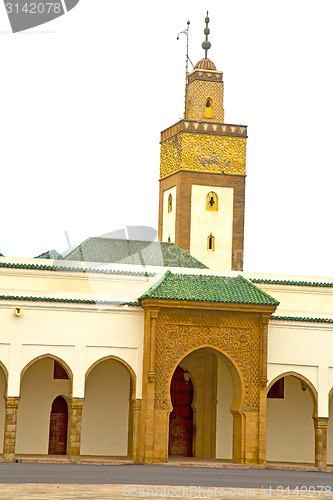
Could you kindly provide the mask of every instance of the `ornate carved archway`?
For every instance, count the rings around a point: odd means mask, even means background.
[[[203,347],[211,348],[222,354],[228,365],[233,380],[234,396],[232,408],[233,418],[233,460],[242,463],[265,463],[265,434],[266,396],[265,389],[267,381],[267,328],[268,320],[275,307],[220,304],[202,304],[179,301],[172,301],[145,299],[142,304],[145,310],[145,331],[141,443],[140,460],[146,463],[167,461],[168,429],[168,416],[171,409],[170,392],[171,378],[176,367],[187,354]]]

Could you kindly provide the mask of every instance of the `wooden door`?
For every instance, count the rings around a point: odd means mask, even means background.
[[[169,455],[174,456],[192,456],[193,424],[193,412],[191,406],[193,395],[193,386],[190,379],[187,383],[184,378],[184,371],[178,366],[173,376],[171,384],[171,398],[173,407],[173,411],[170,415],[169,432]]]
[[[53,402],[50,417],[49,447],[48,453],[54,455],[66,455],[67,451],[67,438],[68,416],[68,408],[67,404],[65,400],[62,396],[58,396]]]

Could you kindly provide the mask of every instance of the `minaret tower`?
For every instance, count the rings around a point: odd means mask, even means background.
[[[243,270],[244,218],[247,126],[224,124],[223,98],[224,94],[223,72],[217,71],[213,62],[206,57],[211,44],[207,39],[210,32],[208,12],[207,12],[205,33],[206,39],[202,45],[206,56],[196,64],[193,71],[187,75],[184,119],[161,132],[159,220],[159,241],[173,242],[207,265],[210,269],[221,270]]]

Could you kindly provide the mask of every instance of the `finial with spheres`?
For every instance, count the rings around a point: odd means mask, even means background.
[[[208,26],[210,20],[208,16],[208,12],[207,10],[207,15],[205,19],[206,26],[204,30],[204,33],[206,37],[205,41],[202,43],[202,47],[205,51],[205,58],[207,58],[207,52],[210,48],[211,47],[211,43],[212,42],[208,41],[208,36],[210,32],[210,30]]]

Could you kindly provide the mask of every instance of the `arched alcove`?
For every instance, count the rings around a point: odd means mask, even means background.
[[[131,399],[135,392],[135,376],[132,369],[121,359],[113,357],[100,359],[90,367],[86,375],[85,395],[82,418],[81,447],[81,455],[127,456],[130,454],[132,433],[131,426],[133,422],[131,411]]]
[[[207,98],[205,102],[205,106],[204,117],[207,118],[212,118],[214,117],[214,113],[213,102],[211,98],[209,98],[211,97]]]
[[[206,346],[202,346],[189,352],[179,363],[172,375],[170,387],[171,406],[174,411],[173,395],[175,378],[183,390],[183,407],[181,402],[177,412],[183,413],[184,420],[179,419],[179,424],[171,422],[172,413],[170,413],[169,444],[172,440],[176,442],[175,449],[180,448],[178,453],[170,452],[170,455],[193,456],[200,458],[215,458],[218,452],[220,458],[232,459],[233,435],[233,419],[232,410],[236,413],[240,412],[240,404],[242,397],[242,382],[236,367],[230,359],[220,351]],[[190,454],[189,440],[191,435],[191,420],[193,425],[192,438],[192,453]],[[191,407],[193,415],[189,412],[189,399],[192,399]],[[182,453],[182,449],[187,451]]]
[[[67,451],[68,418],[68,407],[67,402],[63,396],[59,395],[54,400],[52,404],[50,416],[49,444],[48,453],[52,455],[66,455]]]
[[[72,372],[64,361],[57,357],[47,354],[30,361],[23,369],[21,375],[20,398],[18,407],[17,418],[16,454],[48,454],[49,450],[50,414],[55,395],[60,395],[69,398],[72,392]],[[55,363],[59,363],[66,372],[69,378],[55,378]]]
[[[315,439],[313,418],[316,414],[317,410],[317,402],[316,391],[310,382],[303,376],[295,372],[290,372],[279,375],[268,385],[267,396],[267,461],[274,461],[312,463],[315,461]],[[283,384],[280,382],[283,378]]]
[[[169,456],[192,456],[193,450],[193,412],[192,408],[193,394],[193,385],[188,371],[178,366],[175,371],[172,378],[170,392],[171,392],[172,412],[170,413],[169,428]]]

